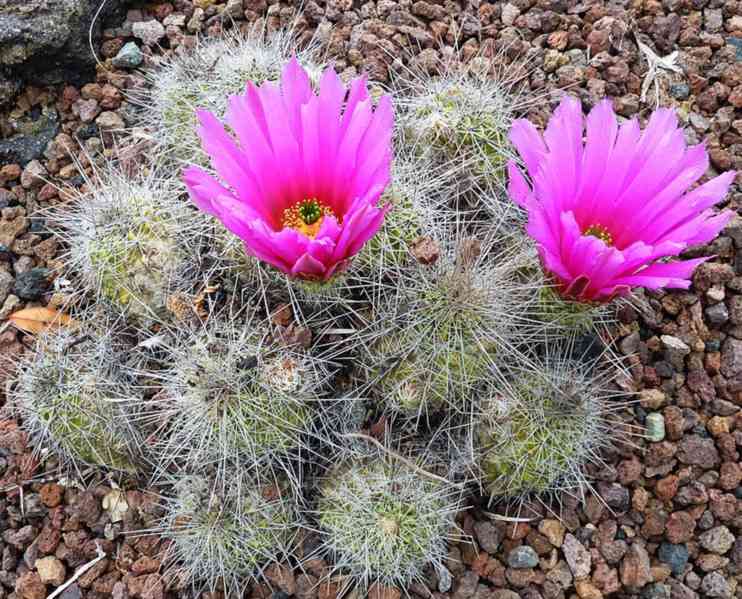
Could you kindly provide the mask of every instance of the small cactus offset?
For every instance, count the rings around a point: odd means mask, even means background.
[[[202,255],[212,236],[213,225],[204,215],[194,210],[178,198],[183,190],[179,183],[155,171],[132,178],[110,166],[98,181],[90,181],[88,191],[76,199],[73,208],[54,215],[62,229],[60,234],[70,247],[64,258],[71,277],[83,291],[94,298],[108,302],[119,312],[135,320],[146,322],[167,318],[169,314],[168,302],[178,293],[192,293],[205,276]]]
[[[140,393],[123,360],[123,347],[118,348],[111,331],[97,329],[94,321],[86,319],[83,323],[86,333],[62,330],[45,334],[39,338],[34,351],[26,354],[18,366],[18,374],[10,396],[11,407],[18,411],[35,447],[39,450],[46,448],[54,450],[68,466],[79,473],[91,466],[135,473],[142,462],[142,438],[133,423],[141,402]]]
[[[243,92],[248,81],[256,84],[277,80],[285,63],[295,54],[300,63],[306,67],[316,83],[322,70],[317,46],[313,44],[304,49],[298,49],[294,31],[284,30],[268,33],[263,29],[254,26],[244,33],[234,29],[221,38],[200,41],[192,51],[170,57],[149,73],[151,87],[144,92],[133,97],[132,101],[142,108],[142,125],[152,130],[161,158],[165,157],[187,163],[208,164],[208,159],[202,148],[196,129],[198,125],[196,109],[207,109],[223,117],[230,95]]]
[[[507,135],[517,110],[523,107],[525,100],[518,90],[518,81],[500,72],[494,77],[483,74],[479,69],[451,64],[443,67],[443,73],[433,77],[413,71],[406,71],[395,83],[399,99],[398,141],[400,146],[412,148],[410,160],[418,165],[418,172],[434,171],[439,173],[442,180],[441,192],[458,207],[474,204],[483,200],[485,195],[497,196],[498,202],[488,202],[499,214],[506,211],[512,216],[516,214],[504,199],[507,161],[516,155]],[[487,63],[486,59],[480,58],[477,64]],[[477,199],[467,197],[471,192]]]
[[[466,412],[475,386],[497,369],[500,358],[512,354],[536,325],[523,316],[532,295],[531,290],[519,282],[509,259],[493,260],[489,253],[493,246],[459,234],[438,242],[430,239],[432,264],[418,264],[398,280],[396,293],[379,311],[367,332],[366,351],[360,358],[370,393],[386,408],[417,418],[447,409]]]
[[[481,402],[474,435],[484,488],[492,498],[511,498],[568,491],[582,494],[587,487],[585,465],[600,462],[601,451],[615,444],[623,434],[611,419],[612,413],[626,405],[617,400],[623,394],[611,384],[616,364],[610,364],[611,368],[598,362],[610,360],[606,352],[595,358],[574,359],[570,357],[569,343],[565,343],[558,353],[552,345],[545,358],[532,358],[512,368],[508,379],[493,386],[488,397]]]
[[[222,591],[229,597],[240,597],[249,583],[260,579],[264,569],[273,563],[285,560],[292,554],[297,537],[298,516],[296,500],[290,485],[286,485],[280,478],[252,478],[236,470],[226,480],[220,480],[201,475],[181,475],[174,482],[172,496],[164,499],[161,523],[157,531],[165,538],[173,540],[165,558],[170,574],[197,592]]]
[[[288,460],[321,434],[321,388],[327,376],[325,365],[305,352],[280,346],[269,338],[268,330],[253,318],[221,318],[217,316],[209,319],[194,331],[177,332],[164,349],[166,367],[158,375],[161,388],[146,419],[162,423],[156,435],[159,441],[153,449],[159,457],[158,472],[166,472],[176,463],[189,470],[207,466],[214,468],[224,477],[235,468],[255,469],[282,464],[286,473],[290,471]]]
[[[349,459],[338,464],[321,483],[316,515],[322,540],[322,551],[335,562],[337,570],[350,575],[364,590],[374,583],[390,586],[404,586],[422,579],[423,569],[430,565],[440,569],[447,554],[447,541],[455,529],[454,516],[461,506],[457,492],[439,478],[426,475],[425,471],[374,453],[361,458]]]

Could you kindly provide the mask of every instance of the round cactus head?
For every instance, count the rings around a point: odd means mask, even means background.
[[[530,325],[521,318],[524,289],[516,279],[508,262],[484,260],[483,255],[490,247],[472,238],[458,236],[440,243],[431,240],[432,247],[437,248],[433,264],[418,264],[398,280],[396,292],[369,327],[367,351],[361,358],[371,393],[384,405],[409,416],[419,416],[445,409],[464,410],[473,388],[491,370],[497,367],[499,353],[511,345],[515,324],[525,330]]]
[[[88,191],[77,198],[72,210],[66,209],[56,215],[62,230],[61,236],[69,243],[69,250],[64,258],[72,276],[88,294],[111,305],[134,320],[146,322],[170,317],[169,302],[178,292],[193,293],[201,280],[201,254],[213,228],[208,218],[190,207],[178,197],[183,191],[177,181],[151,173],[131,178],[111,166],[97,182],[90,181]]]
[[[268,565],[287,558],[294,548],[298,522],[296,502],[290,487],[279,480],[254,480],[238,472],[232,472],[228,481],[220,484],[202,476],[184,475],[173,485],[173,496],[165,499],[160,534],[172,541],[166,561],[170,569],[197,592],[206,591],[225,590],[229,596],[239,596],[249,583],[261,577],[262,572]]]
[[[616,433],[608,415],[624,403],[612,401],[620,394],[608,386],[613,373],[591,364],[561,357],[532,362],[525,367],[515,369],[510,380],[498,384],[488,400],[484,401],[476,429],[476,440],[479,450],[479,463],[485,487],[493,498],[525,496],[567,490],[584,491],[586,481],[584,473],[586,464],[600,461],[600,451],[615,441]]]
[[[321,70],[316,43],[300,49],[293,30],[280,30],[269,34],[259,27],[253,27],[244,33],[235,28],[222,37],[201,41],[189,52],[169,57],[148,73],[152,86],[144,93],[131,98],[141,108],[142,124],[151,129],[163,155],[179,161],[208,166],[208,158],[202,149],[197,132],[198,123],[196,109],[206,109],[221,118],[226,110],[229,96],[243,91],[247,82],[255,84],[277,80],[284,65],[295,55],[314,81],[318,81]]]
[[[378,456],[346,461],[329,472],[321,487],[317,513],[324,551],[334,559],[338,569],[351,575],[361,586],[366,587],[376,582],[386,585],[406,585],[421,578],[424,569],[427,565],[440,566],[446,555],[447,540],[454,527],[453,519],[459,503],[444,483],[431,479],[403,464],[389,462]]]
[[[211,319],[199,330],[178,335],[166,350],[168,367],[162,374],[162,390],[157,398],[155,416],[164,423],[157,450],[161,457],[161,471],[166,472],[172,463],[185,463],[191,469],[207,465],[214,466],[224,475],[237,465],[248,464],[251,468],[280,462],[303,448],[316,433],[315,423],[320,409],[319,392],[324,370],[321,363],[304,353],[270,343],[265,332],[257,321],[225,319]]]
[[[104,467],[134,473],[140,457],[141,437],[131,423],[132,413],[140,402],[138,391],[126,373],[126,368],[109,331],[83,333],[61,330],[42,335],[38,340],[34,351],[26,353],[19,364],[17,379],[10,396],[11,403],[19,412],[36,451],[51,448],[79,473],[89,466]],[[91,322],[84,325],[88,331],[95,331],[95,324]]]

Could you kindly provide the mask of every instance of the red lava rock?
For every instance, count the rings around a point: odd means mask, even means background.
[[[57,529],[51,527],[46,524],[37,538],[38,547],[40,554],[50,554],[54,552],[59,544],[61,537],[61,532]]]
[[[165,593],[165,587],[161,576],[157,574],[148,574],[145,578],[141,592],[141,599],[164,599]]]
[[[671,474],[659,480],[656,485],[655,490],[656,497],[665,502],[671,501],[675,496],[678,490],[679,484],[679,480],[677,476]]]
[[[639,542],[634,542],[630,547],[620,566],[620,577],[622,584],[630,590],[636,591],[641,589],[652,581],[649,556],[645,547]]]
[[[696,524],[692,516],[686,511],[680,511],[671,513],[666,524],[666,529],[665,536],[671,543],[676,544],[684,543],[692,540]]]
[[[77,583],[81,588],[86,589],[90,588],[95,580],[103,574],[108,568],[110,561],[106,558],[104,558],[91,567],[91,568],[78,578]]]
[[[718,483],[720,488],[726,490],[735,490],[742,482],[742,469],[738,463],[734,462],[724,462],[721,466],[719,472],[720,475]]]
[[[685,464],[695,465],[705,469],[710,469],[718,465],[720,461],[719,453],[714,444],[714,440],[696,435],[687,435],[678,443],[678,457],[679,461]]]
[[[727,493],[723,493],[716,489],[709,490],[710,504],[710,508],[715,517],[724,522],[728,522],[734,519],[737,514],[742,513],[742,505],[738,499],[734,495]]]
[[[142,556],[131,565],[131,572],[137,575],[153,573],[158,571],[161,564],[159,560],[146,556]]]
[[[31,571],[20,575],[16,580],[15,591],[20,599],[45,599],[46,595],[46,585],[42,582],[38,573]]]
[[[39,491],[42,503],[46,506],[52,508],[57,507],[62,501],[64,494],[64,489],[56,483],[51,482],[43,485]]]

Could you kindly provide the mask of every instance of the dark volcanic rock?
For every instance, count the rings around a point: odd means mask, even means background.
[[[54,84],[63,82],[78,84],[93,78],[95,61],[88,44],[89,28],[100,3],[96,0],[0,0],[0,93],[0,103],[10,100],[18,89],[20,80],[41,85]],[[108,2],[101,15],[105,16],[127,2]],[[101,23],[100,17],[95,24],[93,32],[95,40],[100,35]]]

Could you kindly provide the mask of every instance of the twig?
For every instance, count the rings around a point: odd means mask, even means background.
[[[536,520],[536,517],[530,518],[514,517],[504,516],[496,514],[489,512],[483,512],[486,516],[492,519],[505,522],[524,523],[530,522]]]
[[[384,452],[393,458],[403,463],[418,473],[439,482],[458,487],[462,487],[462,483],[454,483],[445,478],[432,473],[418,466],[413,462],[399,454],[387,448],[376,439],[368,435],[361,433],[346,433],[341,436],[348,438],[356,438],[364,440],[371,443]]]
[[[64,592],[68,587],[105,557],[106,557],[106,553],[101,548],[97,540],[95,541],[97,553],[97,557],[77,569],[71,578],[47,597],[46,599],[53,599]]]

